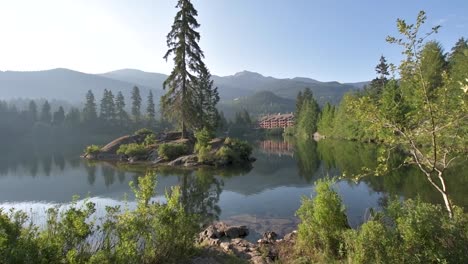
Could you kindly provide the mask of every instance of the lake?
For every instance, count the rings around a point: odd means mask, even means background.
[[[156,200],[164,200],[164,191],[172,186],[178,185],[182,187],[183,201],[189,211],[200,213],[206,221],[222,220],[231,224],[243,224],[249,226],[251,233],[249,240],[257,239],[262,232],[272,230],[282,235],[295,229],[298,222],[294,212],[299,208],[303,196],[309,197],[314,194],[314,182],[321,178],[346,174],[337,181],[335,188],[341,196],[346,207],[349,224],[354,227],[359,225],[368,217],[370,208],[379,208],[387,202],[389,197],[414,198],[419,197],[425,201],[441,203],[442,199],[417,169],[410,167],[403,167],[384,176],[368,176],[358,179],[355,175],[361,173],[363,168],[375,168],[378,149],[376,145],[353,142],[329,140],[296,142],[279,139],[255,140],[253,156],[258,159],[250,167],[223,169],[200,169],[191,172],[182,170],[168,169],[157,170],[158,180]],[[0,158],[0,208],[8,209],[13,208],[24,210],[39,224],[43,223],[46,209],[52,206],[66,206],[72,199],[72,195],[79,195],[82,199],[87,197],[97,204],[97,215],[103,215],[105,206],[121,204],[126,195],[129,207],[134,206],[134,198],[129,187],[129,182],[144,174],[147,169],[136,166],[121,166],[104,162],[91,162],[78,158],[82,150],[89,141],[83,140],[60,144],[41,142],[4,146],[4,153]],[[448,190],[455,204],[468,209],[468,196],[464,187],[468,185],[468,167],[466,162],[462,162],[448,174]],[[391,158],[391,163],[398,164],[404,158],[394,154]]]

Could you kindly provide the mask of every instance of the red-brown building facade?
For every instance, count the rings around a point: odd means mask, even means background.
[[[287,114],[278,114],[263,116],[259,121],[259,126],[262,128],[266,129],[283,128],[294,126],[295,118],[293,113],[289,113]]]

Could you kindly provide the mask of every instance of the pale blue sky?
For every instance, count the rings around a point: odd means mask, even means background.
[[[343,82],[350,82],[368,80],[374,77],[374,67],[380,55],[386,55],[391,62],[398,62],[401,58],[399,48],[386,43],[385,38],[388,34],[396,35],[395,21],[398,17],[413,22],[419,10],[426,10],[428,17],[427,27],[440,23],[443,27],[436,37],[448,51],[460,36],[468,37],[468,0],[396,0],[392,1],[322,0],[193,0],[199,14],[198,19],[202,38],[200,44],[206,55],[206,63],[214,75],[230,75],[242,70],[249,70],[276,77],[309,77],[324,81],[337,80]],[[29,0],[0,0],[0,70],[41,70],[61,67],[91,73],[99,73],[124,68],[132,68],[154,72],[169,73],[173,64],[162,59],[166,49],[165,37],[170,29],[175,11],[175,0],[74,0]]]

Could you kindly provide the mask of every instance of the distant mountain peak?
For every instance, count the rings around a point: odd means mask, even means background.
[[[253,72],[245,70],[244,71],[238,72],[233,75],[236,77],[253,77],[258,78],[265,77],[261,74],[256,72]]]

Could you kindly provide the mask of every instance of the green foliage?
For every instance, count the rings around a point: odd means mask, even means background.
[[[198,154],[198,161],[203,162],[209,161],[213,159],[213,157],[211,153],[211,147],[209,143],[213,138],[214,136],[212,132],[206,128],[204,128],[194,133],[195,134],[196,142],[195,146],[195,150]]]
[[[159,145],[158,150],[158,155],[163,158],[167,160],[172,160],[183,155],[187,155],[189,153],[189,149],[187,145],[185,144],[164,143],[164,144]]]
[[[179,0],[176,6],[178,11],[174,19],[173,25],[167,37],[168,50],[164,57],[166,60],[173,55],[174,67],[171,73],[163,84],[163,88],[168,91],[161,97],[161,111],[164,117],[178,122],[182,130],[182,137],[184,137],[187,128],[198,128],[204,126],[209,126],[213,131],[216,127],[218,119],[218,114],[215,106],[219,99],[217,88],[213,88],[212,84],[211,76],[206,66],[203,61],[204,55],[198,43],[200,39],[200,34],[195,30],[200,26],[195,18],[198,14],[191,1],[187,0]]]
[[[48,210],[47,225],[39,231],[38,227],[28,223],[28,218],[25,213],[12,211],[8,214],[0,210],[0,263],[10,264],[17,263],[116,263],[120,264],[129,263],[177,263],[183,261],[194,252],[195,237],[199,229],[197,215],[187,213],[181,203],[181,193],[178,187],[166,193],[167,204],[149,202],[155,194],[156,177],[153,173],[149,173],[138,179],[138,185],[131,184],[136,198],[137,208],[132,211],[127,209],[122,212],[119,206],[106,208],[106,215],[102,220],[102,225],[98,225],[94,220],[95,206],[92,202],[85,202],[79,207],[75,201],[65,211],[54,208]]]
[[[85,150],[85,154],[96,154],[100,152],[101,148],[100,146],[96,145],[90,145],[88,146],[87,146]]]
[[[147,155],[148,155],[148,150],[144,145],[135,143],[130,143],[132,144],[122,144],[117,151],[117,154],[125,155],[131,157],[143,157]]]
[[[151,133],[152,134],[147,134],[143,142],[144,147],[145,146],[149,146],[157,143],[157,139],[155,134]]]
[[[141,119],[141,105],[142,99],[141,97],[139,88],[136,86],[134,86],[132,90],[131,97],[132,102],[131,107],[131,111],[134,121],[138,123]]]
[[[135,135],[146,135],[153,134],[155,133],[151,130],[147,128],[142,128],[134,132]]]
[[[308,252],[319,250],[331,255],[337,255],[339,251],[342,238],[343,232],[348,229],[348,225],[344,207],[338,194],[332,188],[333,182],[329,180],[318,180],[315,187],[316,195],[313,199],[303,198],[302,203],[296,214],[302,220],[298,227],[298,238],[296,246],[299,251]]]
[[[298,103],[298,107],[301,107],[295,111],[297,111],[296,120],[296,135],[299,137],[304,139],[311,138],[317,130],[317,125],[320,109],[310,89],[305,89],[303,94]]]
[[[393,200],[383,213],[376,215],[374,220],[369,221],[362,225],[359,229],[346,233],[346,251],[348,255],[348,260],[352,263],[465,263],[468,259],[466,255],[468,238],[467,217],[458,207],[454,211],[456,216],[453,220],[446,214],[441,206],[422,202],[418,199],[405,201]]]
[[[233,138],[225,138],[224,146],[219,149],[215,154],[218,159],[224,164],[236,164],[245,162],[249,160],[252,152],[252,148],[248,142]]]
[[[196,140],[195,150],[198,151],[199,148],[209,146],[209,142],[214,138],[214,135],[211,130],[207,129],[205,126],[204,128],[200,130],[195,132],[195,136]]]

